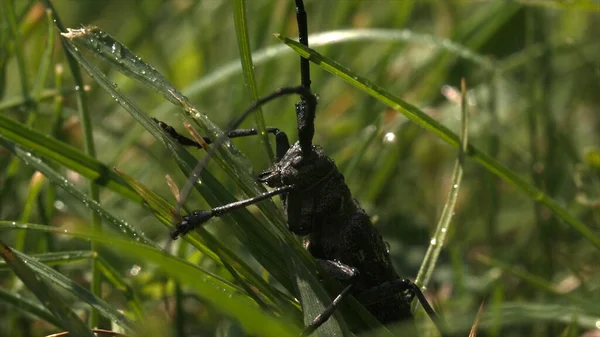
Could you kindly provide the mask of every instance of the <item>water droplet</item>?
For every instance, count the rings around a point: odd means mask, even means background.
[[[130,270],[130,275],[135,276],[137,276],[141,270],[141,267],[137,265],[133,265],[131,269]]]
[[[460,186],[458,184],[454,184],[453,187],[455,189],[456,189]]]
[[[441,227],[441,232],[445,233],[447,230],[447,228],[443,227],[442,229]]]
[[[119,58],[123,55],[121,55],[122,50],[120,45],[116,42],[112,44],[111,51],[117,58]]]
[[[383,141],[385,143],[394,143],[396,139],[396,135],[394,133],[390,132],[389,132],[385,134]]]
[[[437,245],[437,241],[436,238],[432,238],[430,242],[430,245],[434,246]]]

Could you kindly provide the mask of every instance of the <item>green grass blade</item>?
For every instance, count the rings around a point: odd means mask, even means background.
[[[1,241],[0,242],[0,254],[12,270],[34,294],[46,308],[52,312],[60,322],[63,327],[74,335],[85,337],[87,336],[92,337],[95,336],[62,299],[57,293],[42,280],[37,275],[28,264],[27,260],[22,260],[20,255]]]
[[[250,49],[246,12],[245,0],[234,0],[234,20],[240,58],[246,89],[252,101],[257,101],[259,97],[255,78],[253,61]],[[254,112],[255,122],[260,133],[261,142],[271,162],[274,160],[274,154],[269,142],[262,110],[260,107]]]
[[[296,336],[299,332],[293,324],[261,311],[253,301],[236,287],[218,277],[176,257],[150,247],[107,235],[95,235],[87,231],[69,231],[64,234],[60,229],[32,224],[15,224],[11,222],[0,221],[0,230],[21,229],[36,230],[68,235],[105,244],[125,255],[148,262],[157,264],[163,272],[194,288],[205,301],[216,309],[239,320],[249,334],[257,334],[267,336]],[[40,268],[35,260],[29,258],[28,263],[39,272],[47,272],[54,281],[55,277],[61,281],[65,277],[48,267]],[[128,326],[121,324],[127,321],[118,323],[123,326]]]
[[[94,253],[90,251],[63,251],[59,252],[53,252],[31,255],[30,256],[34,259],[45,264],[53,266],[79,262],[88,260],[94,257]],[[0,270],[6,270],[8,267],[5,261],[0,261]]]
[[[27,164],[44,174],[48,179],[52,183],[59,186],[79,200],[91,210],[106,220],[116,231],[121,232],[136,241],[140,240],[143,242],[153,244],[144,234],[124,221],[120,220],[113,216],[98,203],[91,199],[73,186],[65,177],[61,175],[40,159],[28,152],[23,150],[17,145],[13,144],[2,138],[2,134],[0,134],[0,144],[12,152],[20,158]]]
[[[134,201],[138,202],[142,201],[123,182],[112,170],[97,160],[66,144],[32,129],[5,116],[0,114],[0,136],[21,146],[51,159],[93,181],[99,185],[104,186]]]
[[[279,39],[301,55],[325,70],[340,78],[395,110],[400,112],[412,121],[434,133],[447,143],[455,147],[459,147],[460,141],[457,135],[434,119],[417,108],[366,79],[358,75],[336,62],[319,54],[319,53],[283,36],[277,35]],[[598,249],[600,250],[600,237],[585,224],[574,217],[562,206],[548,195],[475,147],[471,145],[468,148],[467,155],[483,166],[492,173],[515,186],[534,200],[544,205],[558,217],[578,232]]]
[[[468,146],[468,121],[467,100],[466,85],[463,78],[461,85],[462,86],[461,107],[461,133],[460,137],[461,141],[457,157],[453,170],[450,190],[432,239],[426,253],[416,279],[415,282],[420,288],[426,288],[433,274],[436,263],[445,241],[445,238],[450,226],[450,222],[454,214],[454,210],[457,202],[459,189],[462,179],[465,156]]]
[[[249,267],[247,263],[228,248],[203,227],[185,236],[184,239],[189,242],[197,249],[218,263],[235,267],[236,273],[238,273],[254,287],[272,301],[277,303],[284,308],[284,312],[294,312],[297,308],[293,299],[270,286],[258,275]],[[172,225],[172,215],[174,210],[172,206],[162,198],[151,191],[145,186],[124,173],[117,171],[121,176],[143,199],[156,217],[164,224],[171,229]]]

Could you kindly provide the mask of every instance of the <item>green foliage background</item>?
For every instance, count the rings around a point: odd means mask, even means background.
[[[598,248],[600,217],[600,79],[599,4],[594,1],[306,1],[311,47],[408,102],[458,134],[460,126],[460,78],[468,84],[469,143],[544,192],[536,198],[468,158],[451,226],[427,293],[440,314],[466,337],[481,303],[484,307],[478,333],[491,336],[577,336],[600,327]],[[171,244],[165,224],[171,221],[169,209],[176,203],[165,181],[168,173],[180,188],[188,178],[180,169],[185,155],[160,141],[83,71],[88,114],[82,116],[72,75],[56,31],[41,2],[2,0],[0,27],[0,241],[24,254],[2,250],[9,264],[0,264],[0,336],[40,336],[68,329],[82,329],[73,315],[59,315],[73,310],[82,320],[111,329],[107,316],[129,335],[175,336],[240,335],[244,329],[262,335],[295,335],[301,315],[288,292],[294,276],[280,262],[285,259],[279,212],[270,204],[224,221],[212,220],[206,227],[221,246],[200,233],[195,250],[187,244]],[[314,91],[319,95],[315,140],[336,160],[356,198],[360,200],[388,244],[398,273],[415,278],[452,184],[452,168],[458,151],[392,109],[313,64],[311,70]],[[244,29],[234,27],[235,4],[227,1],[54,1],[56,12],[66,27],[98,26],[157,69],[216,125],[225,126],[253,102],[241,68],[237,39]],[[272,35],[277,32],[292,38],[297,35],[293,1],[254,1],[245,4],[248,41],[253,54],[257,95],[264,96],[276,88],[299,84],[298,55]],[[207,169],[219,180],[185,201],[188,210],[208,207],[233,196],[238,200],[259,190],[247,182],[251,172],[259,172],[270,164],[270,155],[257,136],[232,141],[250,161],[235,155],[211,162]],[[185,134],[181,110],[154,91],[118,72],[115,66],[83,53],[116,87],[147,114],[167,122]],[[52,183],[33,172],[42,168],[27,160],[29,151],[73,184],[76,190],[95,200],[90,181],[98,188],[100,210],[113,218],[102,216],[103,233],[92,232],[94,203],[65,190],[59,176]],[[279,127],[295,139],[294,98],[283,98],[263,108],[266,125]],[[589,230],[589,236],[575,229],[570,221],[535,202],[548,197]],[[86,161],[84,140],[92,135],[97,161]],[[135,192],[114,172],[113,167],[142,184]],[[92,288],[92,298],[101,315],[91,314],[84,289]],[[60,160],[62,152],[72,154],[72,167]],[[213,282],[223,289],[224,298],[210,290]],[[139,245],[136,234],[148,237],[150,245]],[[173,255],[164,255],[151,247],[166,247]],[[81,131],[84,118],[89,118],[90,129]],[[293,243],[289,254],[303,256]],[[223,257],[225,246],[236,257]],[[262,299],[270,310],[257,310]],[[250,118],[242,126],[254,127],[255,121]],[[202,159],[203,152],[191,149],[193,155]],[[333,322],[345,329],[341,316]],[[54,145],[39,133],[59,141]],[[396,334],[406,327],[390,327]],[[123,234],[108,228],[125,228]]]

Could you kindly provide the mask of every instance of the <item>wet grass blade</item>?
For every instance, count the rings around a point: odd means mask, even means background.
[[[19,146],[4,139],[2,134],[0,134],[0,144],[23,160],[27,164],[44,174],[48,179],[52,183],[59,186],[79,200],[90,209],[103,218],[107,220],[110,225],[116,230],[124,234],[137,241],[139,240],[149,244],[155,244],[150,240],[141,232],[127,223],[113,216],[98,203],[92,200],[86,195],[74,187],[67,179],[41,160],[29,152],[22,150]]]
[[[449,229],[454,210],[458,197],[459,188],[462,180],[466,151],[468,147],[468,119],[466,82],[462,78],[461,85],[461,133],[460,137],[461,141],[456,161],[454,165],[450,188],[449,192],[433,236],[431,240],[415,282],[420,288],[426,288],[433,274],[436,263],[444,244],[446,235]]]
[[[148,246],[125,240],[105,234],[101,235],[94,235],[89,232],[77,231],[63,232],[56,228],[32,224],[16,224],[0,221],[0,230],[19,229],[37,230],[72,236],[105,244],[125,255],[148,262],[157,264],[164,273],[195,289],[205,302],[223,313],[236,318],[244,327],[247,333],[268,336],[297,336],[299,332],[297,328],[288,321],[277,318],[259,309],[255,302],[234,285],[183,260]],[[78,285],[52,269],[32,259],[27,259],[28,262],[40,276],[49,277],[53,281],[60,281],[60,286],[66,280],[70,286],[65,288],[73,292],[70,287],[77,289]],[[116,322],[125,327],[129,326],[126,320]],[[114,314],[110,314],[109,318],[115,320]],[[86,294],[87,290],[83,289],[84,293],[78,295]],[[27,258],[21,254],[20,258]],[[98,304],[99,299],[93,303]],[[90,300],[88,295],[85,299]]]
[[[234,267],[236,272],[240,274],[248,284],[257,289],[273,302],[278,303],[282,308],[286,308],[282,311],[291,313],[297,310],[297,305],[293,299],[269,285],[249,267],[245,261],[225,246],[203,227],[201,227],[185,236],[183,239],[189,242],[197,249],[218,263]],[[172,217],[174,209],[168,202],[148,189],[148,188],[131,177],[117,170],[117,172],[143,199],[156,217],[167,227],[172,228]]]
[[[0,240],[0,254],[12,270],[27,287],[44,305],[57,319],[65,329],[78,336],[86,337],[94,337],[92,331],[78,317],[50,286],[37,275],[17,253]]]
[[[123,182],[115,173],[102,163],[71,146],[39,132],[9,118],[4,115],[0,114],[0,136],[21,146],[53,160],[62,165],[76,172],[102,186],[109,188],[127,198],[139,202],[140,200]]]
[[[88,260],[94,257],[95,254],[90,251],[86,250],[84,251],[69,251],[53,252],[31,255],[32,258],[38,261],[52,266],[59,265],[74,263]],[[0,270],[4,270],[8,269],[8,264],[4,261],[0,261]]]

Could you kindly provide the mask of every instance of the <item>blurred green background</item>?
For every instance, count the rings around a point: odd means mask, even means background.
[[[594,1],[306,1],[311,47],[416,106],[458,134],[460,123],[460,78],[468,82],[469,142],[533,184],[597,234],[600,226],[600,45],[599,4]],[[488,319],[478,333],[488,336],[579,336],[600,326],[600,274],[598,249],[530,197],[468,158],[452,225],[427,294],[441,315],[471,321],[482,302]],[[336,162],[354,195],[362,204],[389,245],[395,267],[402,276],[415,278],[450,189],[457,150],[388,107],[312,64],[312,89],[319,95],[315,139]],[[62,0],[53,3],[66,28],[94,25],[113,36],[154,67],[184,93],[212,121],[223,128],[252,102],[240,66],[232,2],[214,1],[84,1]],[[0,110],[3,115],[82,150],[83,139],[73,81],[55,31],[51,63],[43,65],[49,25],[41,2],[3,0],[0,24]],[[187,181],[164,147],[88,76],[84,74],[97,159],[108,167],[116,167],[175,205],[165,177],[168,173],[180,187]],[[159,268],[105,247],[99,254],[134,290],[145,310],[154,335],[193,336],[234,334],[226,318],[192,297],[184,300],[185,322],[181,330],[169,328],[175,299]],[[29,194],[41,177],[0,146],[0,220],[29,222],[67,229],[90,225],[89,209],[61,189],[42,185],[40,195]],[[246,3],[249,42],[255,58],[255,72],[259,95],[264,96],[279,87],[299,84],[298,55],[272,37],[274,33],[297,37],[293,1],[253,1]],[[159,95],[116,71],[110,64],[89,57],[121,91],[153,117],[161,119],[186,134],[180,114]],[[101,207],[140,230],[163,248],[170,241],[167,230],[146,208],[107,188],[100,188]],[[72,238],[35,232],[2,231],[2,241],[28,254],[91,249],[88,242]],[[26,309],[15,311],[18,300],[0,300],[0,336],[38,336],[60,331]],[[279,127],[295,140],[294,98],[283,98],[263,108],[266,125]],[[257,136],[232,141],[250,159],[254,173],[265,169],[271,162]],[[260,273],[264,273],[223,222],[214,219],[206,227]],[[56,269],[84,287],[90,286],[90,263],[65,259]],[[128,312],[124,291],[104,281],[101,295],[110,305]],[[0,279],[3,291],[33,298],[4,264]],[[89,182],[77,172],[52,164],[85,194]],[[204,268],[231,279],[223,268],[197,252],[190,258]],[[208,168],[232,194],[239,196],[238,189],[213,162]],[[186,201],[189,210],[208,206],[198,193]],[[73,308],[86,319],[87,307],[72,299]],[[25,101],[38,88],[44,89],[40,102]],[[49,76],[39,85],[40,69],[49,69]],[[254,127],[250,117],[243,126]],[[201,159],[200,151],[190,150]]]

